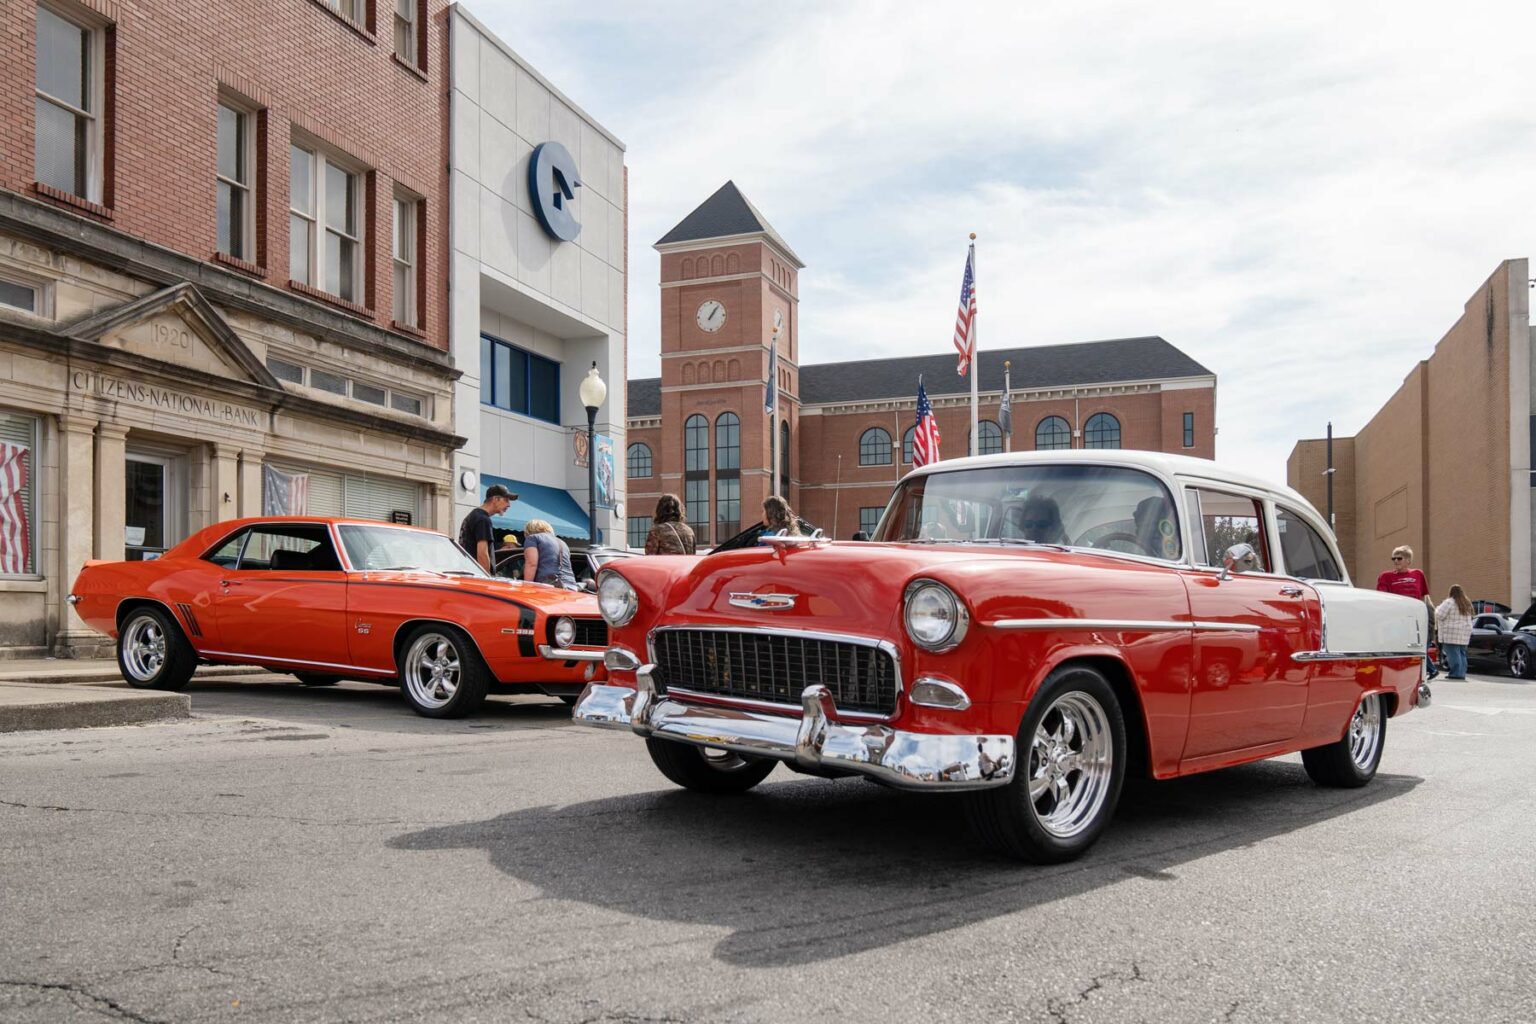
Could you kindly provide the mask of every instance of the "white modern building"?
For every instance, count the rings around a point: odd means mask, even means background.
[[[588,533],[587,413],[578,390],[594,362],[609,391],[596,416],[596,433],[611,438],[613,452],[624,453],[626,328],[627,187],[623,145],[461,6],[450,7],[450,336],[454,360],[462,375],[456,384],[454,431],[468,440],[455,457],[453,496],[455,525],[477,503],[491,483],[502,483],[521,496],[496,525],[517,530],[532,517],[547,519],[566,538],[585,539]],[[609,508],[597,510],[597,525],[602,541],[623,544],[623,473],[614,473]]]

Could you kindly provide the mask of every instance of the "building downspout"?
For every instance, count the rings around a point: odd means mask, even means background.
[[[1533,365],[1531,349],[1529,262],[1525,258],[1507,262],[1509,353],[1509,495],[1510,605],[1518,611],[1531,603],[1536,573],[1532,560],[1532,538],[1533,504],[1536,500],[1536,490],[1531,487],[1532,454],[1531,447],[1532,417],[1536,415],[1536,382],[1532,381]]]

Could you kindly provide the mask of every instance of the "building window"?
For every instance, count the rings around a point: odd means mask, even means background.
[[[37,285],[20,281],[0,278],[0,305],[38,315],[42,314],[43,289]]]
[[[740,476],[733,472],[716,479],[716,494],[717,538],[723,540],[734,536],[740,529]]]
[[[0,577],[32,575],[36,573],[36,490],[34,478],[38,427],[38,420],[32,417],[0,412]]]
[[[685,499],[687,519],[695,528],[700,543],[708,543],[709,528],[711,524],[709,486],[709,422],[703,415],[695,414],[688,417],[684,424],[685,456]]]
[[[1188,448],[1193,448],[1195,443],[1194,436],[1194,412],[1185,412],[1183,415],[1183,447]]]
[[[343,166],[328,154],[296,145],[291,147],[290,176],[290,279],[317,288],[349,302],[360,302],[362,294],[362,174]]]
[[[102,202],[102,154],[104,146],[101,114],[104,31],[71,19],[49,5],[38,4],[35,88],[35,171],[36,181],[91,202]]]
[[[791,473],[790,445],[791,435],[789,422],[785,418],[780,425],[780,464],[779,485],[781,495],[788,492]]]
[[[1117,418],[1107,413],[1097,413],[1088,419],[1085,426],[1085,448],[1116,449],[1121,448],[1121,428]]]
[[[411,396],[392,391],[390,398],[390,404],[394,410],[416,416],[421,416],[424,406],[424,401],[419,397]]]
[[[977,455],[987,455],[1001,453],[1003,449],[1003,442],[1001,430],[997,422],[982,419],[979,423],[979,443],[977,449]],[[968,454],[969,448],[969,442],[966,449]]]
[[[1035,449],[1041,450],[1071,449],[1071,430],[1067,421],[1061,416],[1049,416],[1040,421],[1035,432]]]
[[[419,201],[408,197],[396,196],[394,203],[393,256],[393,318],[398,323],[414,327],[420,327],[418,287],[418,236]]]
[[[903,436],[902,449],[902,464],[907,465],[911,465],[913,461],[913,445],[916,426],[908,426]]]
[[[740,420],[734,412],[723,412],[715,422],[716,506],[717,538],[725,539],[739,531],[740,509]]]
[[[353,380],[352,385],[352,396],[355,400],[381,406],[386,405],[387,395],[385,389]]]
[[[419,65],[417,41],[417,25],[418,21],[417,0],[395,0],[394,29],[395,54],[413,66]]]
[[[724,412],[716,419],[716,470],[740,470],[740,420],[733,412]]]
[[[365,19],[365,6],[366,0],[321,0],[324,5],[332,9],[349,21],[361,25]]]
[[[881,505],[872,507],[861,507],[859,511],[859,529],[869,536],[873,536],[884,509]]]
[[[217,108],[217,215],[218,251],[246,262],[255,262],[255,204],[252,199],[254,156],[254,115],[221,101]]]
[[[861,435],[859,446],[859,465],[864,466],[890,465],[892,461],[892,444],[890,434],[882,428],[876,427],[867,430]]]
[[[641,517],[630,517],[627,521],[627,545],[632,548],[644,548],[653,520],[649,515]]]
[[[304,370],[302,366],[270,356],[266,360],[266,365],[268,369],[277,379],[300,385],[304,383]]]
[[[641,443],[634,443],[627,448],[627,475],[629,479],[647,478],[651,477],[653,472],[653,454],[648,445]]]
[[[325,371],[316,369],[310,371],[310,386],[315,389],[333,394],[345,396],[348,392],[348,381],[345,377]]]
[[[514,347],[488,335],[481,335],[481,403],[556,424],[561,423],[559,398],[559,363]]]

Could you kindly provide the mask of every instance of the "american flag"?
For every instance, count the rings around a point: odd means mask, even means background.
[[[308,511],[308,495],[310,478],[308,474],[287,474],[270,465],[263,465],[263,515],[305,515]]]
[[[29,547],[30,533],[24,494],[28,484],[28,447],[0,442],[0,574],[23,574],[29,571]]]
[[[937,426],[932,407],[920,377],[917,404],[917,422],[913,437],[913,466],[918,467],[940,460],[940,432]]]
[[[954,336],[954,344],[958,354],[957,374],[961,376],[966,376],[975,355],[975,320],[977,312],[974,267],[974,242],[969,248],[963,277]]]

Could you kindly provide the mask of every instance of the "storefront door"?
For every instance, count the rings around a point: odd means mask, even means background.
[[[130,451],[125,460],[125,559],[131,561],[155,559],[180,540],[184,531],[184,484],[178,459],[172,456]]]

